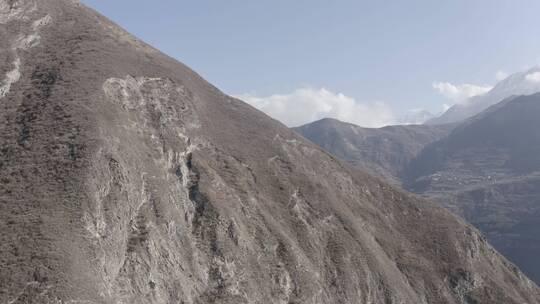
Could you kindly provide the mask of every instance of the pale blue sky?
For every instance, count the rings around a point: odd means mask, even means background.
[[[351,97],[358,101],[382,101],[398,112],[421,107],[437,113],[448,101],[431,87],[435,81],[455,84],[493,85],[496,81],[495,75],[499,70],[510,73],[535,65],[540,61],[540,27],[538,21],[540,1],[464,0],[447,1],[423,0],[378,1],[268,0],[197,0],[189,1],[167,0],[153,1],[131,0],[82,0],[87,4],[118,23],[129,31],[161,50],[187,64],[225,92],[232,94],[250,94],[260,96],[289,93],[302,87],[322,88]]]

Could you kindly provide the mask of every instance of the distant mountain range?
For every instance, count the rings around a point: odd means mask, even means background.
[[[324,120],[294,129],[333,154],[357,167],[366,169],[395,183],[400,181],[405,189],[436,200],[452,211],[462,216],[485,233],[492,244],[518,265],[533,279],[540,282],[540,206],[540,93],[528,96],[511,97],[485,110],[481,113],[457,125],[432,125],[387,127],[380,129],[366,129],[333,120]]]
[[[524,71],[513,74],[501,81],[488,92],[484,94],[477,96],[471,98],[464,103],[454,105],[440,116],[426,121],[426,124],[431,125],[444,124],[460,122],[466,119],[474,116],[503,100],[512,96],[529,95],[540,92],[540,66]]]
[[[380,128],[366,128],[334,119],[327,118],[293,129],[319,145],[326,150],[357,167],[365,169],[374,175],[390,181],[394,184],[400,184],[399,175],[405,168],[422,150],[427,145],[447,135],[452,129],[452,125],[431,126],[415,125],[407,125],[391,126]]]

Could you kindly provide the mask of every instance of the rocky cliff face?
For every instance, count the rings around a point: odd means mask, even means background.
[[[0,57],[2,64],[0,106],[0,303],[539,303],[539,288],[487,244],[477,231],[430,202],[419,199],[345,166],[293,132],[240,101],[224,95],[185,66],[161,54],[78,2],[63,0],[0,0]]]

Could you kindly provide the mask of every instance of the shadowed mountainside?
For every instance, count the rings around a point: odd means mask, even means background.
[[[536,281],[540,283],[540,265],[537,260],[540,255],[540,189],[539,185],[540,171],[540,94],[506,99],[459,126],[447,137],[428,146],[408,165],[403,174],[407,189],[436,199],[455,212],[461,215],[484,232],[495,246],[516,263]]]
[[[466,219],[486,234],[493,245],[518,265],[536,282],[540,282],[540,265],[537,261],[540,254],[540,221],[540,191],[538,186],[540,171],[540,94],[507,99],[459,125],[423,126],[396,126],[377,129],[368,129],[335,120],[323,120],[294,129],[333,154],[360,169],[368,170],[396,184],[402,184],[406,189],[440,202],[447,208]]]

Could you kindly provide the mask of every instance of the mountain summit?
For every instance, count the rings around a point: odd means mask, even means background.
[[[0,0],[1,73],[0,122],[0,303],[384,303],[540,303],[539,288],[487,244],[486,240],[475,230],[436,205],[389,186],[366,174],[350,169],[292,131],[240,101],[225,95],[185,66],[155,50],[80,3],[67,0]]]
[[[439,117],[427,121],[426,123],[431,125],[453,123],[461,122],[478,114],[505,99],[514,96],[525,95],[529,95],[540,92],[540,65],[525,71],[516,73],[511,75],[498,83],[495,87],[485,94],[470,98],[466,103],[454,105]]]

